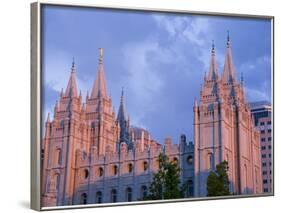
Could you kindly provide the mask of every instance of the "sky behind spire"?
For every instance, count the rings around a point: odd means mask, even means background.
[[[162,143],[165,136],[169,136],[177,143],[181,133],[187,134],[187,140],[192,140],[193,130],[193,112],[192,108],[195,96],[199,99],[200,86],[203,82],[204,73],[209,71],[212,43],[215,39],[216,56],[219,74],[222,75],[223,68],[227,46],[227,29],[230,33],[231,46],[237,80],[243,74],[246,95],[249,101],[271,100],[271,24],[269,20],[242,18],[235,18],[195,15],[178,15],[158,13],[130,12],[125,11],[84,8],[47,6],[43,11],[44,22],[43,53],[43,64],[44,110],[46,119],[47,112],[53,113],[53,108],[62,88],[66,89],[71,70],[72,56],[75,56],[76,77],[78,90],[82,90],[84,101],[87,91],[91,92],[96,77],[99,63],[99,48],[103,47],[103,62],[108,94],[111,94],[115,109],[119,108],[120,95],[123,85],[125,92],[125,104],[126,110],[131,119],[131,125],[140,126],[149,130],[153,138]]]

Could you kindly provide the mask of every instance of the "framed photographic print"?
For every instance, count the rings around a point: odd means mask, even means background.
[[[62,208],[75,208],[202,200],[228,198],[237,198],[274,195],[273,143],[274,139],[273,88],[273,36],[274,18],[270,16],[249,15],[167,10],[142,8],[124,8],[37,2],[31,5],[31,93],[32,97],[31,120],[31,207],[37,210],[48,210]]]

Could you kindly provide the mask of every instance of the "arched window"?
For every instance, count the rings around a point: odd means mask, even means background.
[[[188,180],[187,184],[188,182],[188,197],[192,197],[193,195],[193,181],[192,180]]]
[[[112,189],[111,192],[111,202],[115,203],[116,201],[117,203],[117,190],[116,189]]]
[[[103,192],[100,191],[96,192],[96,203],[102,203],[102,193]]]
[[[61,165],[62,161],[62,156],[61,149],[57,149],[56,152],[56,160],[57,158],[56,163],[59,165]]]
[[[113,174],[116,175],[117,175],[118,171],[118,167],[119,166],[115,165],[113,167]]]
[[[84,169],[83,174],[84,179],[87,179],[89,175],[89,173],[88,169]]]
[[[147,186],[143,185],[142,187],[141,185],[141,198],[144,199],[147,197]]]
[[[86,193],[82,193],[81,196],[80,200],[80,204],[87,204],[87,194]]]
[[[148,168],[148,164],[145,160],[143,163],[143,169],[145,172]]]
[[[132,188],[128,187],[126,190],[126,199],[128,202],[132,201]]]
[[[193,163],[193,156],[189,155],[187,158],[187,163],[190,165],[194,164]]]
[[[99,167],[98,172],[99,177],[102,177],[103,175],[103,168],[101,167]]]
[[[128,166],[128,171],[130,174],[133,170],[133,166],[132,163],[129,163]]]

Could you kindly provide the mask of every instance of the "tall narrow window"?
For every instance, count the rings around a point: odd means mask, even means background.
[[[148,168],[148,164],[145,160],[143,163],[143,169],[145,172]]]
[[[147,196],[147,186],[143,185],[141,188],[141,195],[142,199],[145,199]]]
[[[113,168],[113,174],[116,175],[117,175],[118,171],[118,169],[117,165],[114,165]]]
[[[212,153],[208,153],[207,162],[207,169],[212,169],[213,167],[213,154]]]
[[[111,192],[111,202],[115,203],[116,201],[117,203],[117,190],[116,189],[112,189]]]
[[[193,181],[192,180],[188,180],[188,197],[193,197],[193,187],[194,189],[193,185]]]
[[[80,200],[80,204],[87,204],[87,194],[86,193],[82,193]]]
[[[55,178],[56,180],[56,190],[59,190],[60,180],[60,175],[58,174],[57,173]]]
[[[98,171],[99,178],[100,177],[104,176],[103,175],[103,168],[101,166]]]
[[[132,201],[132,188],[128,187],[126,190],[126,197],[128,202]]]
[[[133,166],[132,163],[129,163],[128,166],[128,171],[130,174],[133,170]]]
[[[248,191],[248,187],[247,189],[248,185],[248,179],[247,181],[248,177],[247,170],[247,166],[248,165],[244,164],[244,191],[247,195]]]
[[[57,157],[56,163],[59,165],[61,165],[62,161],[62,156],[61,149],[57,149],[56,152],[56,159]]]
[[[87,179],[89,175],[89,170],[88,169],[84,169],[83,174],[84,179]]]
[[[103,192],[100,191],[96,192],[96,203],[102,203],[102,193]]]

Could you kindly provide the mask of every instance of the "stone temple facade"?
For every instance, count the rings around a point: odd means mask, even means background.
[[[166,138],[163,145],[152,139],[148,131],[131,125],[125,110],[123,90],[122,92],[119,110],[117,116],[114,112],[111,99],[107,93],[103,60],[101,48],[96,78],[91,93],[87,94],[85,103],[83,103],[81,92],[78,94],[75,63],[72,64],[70,76],[65,92],[62,89],[59,99],[54,108],[54,116],[52,120],[49,115],[45,125],[44,137],[42,143],[42,173],[41,190],[43,207],[82,204],[105,203],[121,202],[142,200],[148,192],[148,188],[153,178],[153,173],[158,171],[158,154],[164,151],[171,161],[177,161],[181,169],[181,182],[188,182],[190,187],[186,197],[193,196],[193,187],[194,163],[193,159],[194,147],[192,143],[186,143],[186,136],[182,135],[178,144],[173,144],[170,138]]]
[[[230,39],[228,35],[224,69],[222,75],[219,74],[215,53],[214,44],[211,53],[210,68],[207,75],[205,75],[204,82],[200,92],[200,102],[195,101],[194,108],[194,150],[195,161],[194,170],[195,183],[194,190],[195,196],[202,197],[207,196],[206,183],[210,171],[215,170],[216,165],[225,160],[228,162],[229,169],[228,173],[230,182],[230,191],[234,194],[255,194],[262,193],[262,185],[260,145],[260,134],[255,129],[251,115],[251,111],[245,98],[242,78],[240,83],[237,79],[232,55]]]

